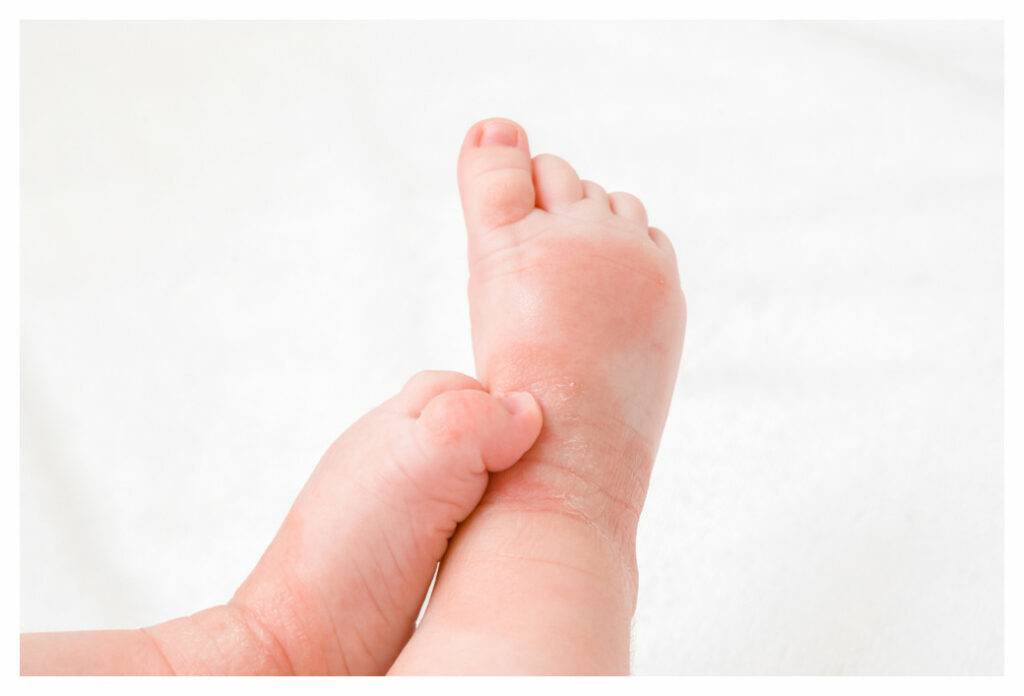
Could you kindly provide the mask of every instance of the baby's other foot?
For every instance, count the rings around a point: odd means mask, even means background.
[[[452,372],[422,372],[410,380],[399,394],[360,419],[329,448],[297,499],[272,544],[227,606],[216,610],[148,629],[178,673],[203,673],[205,655],[218,652],[218,645],[203,635],[223,636],[227,633],[253,645],[261,658],[230,667],[228,671],[312,674],[384,674],[413,631],[416,617],[435,570],[458,523],[468,516],[484,493],[490,473],[511,467],[533,443],[541,428],[541,411],[529,393],[489,394],[475,379]],[[225,616],[239,627],[225,632]],[[189,640],[175,640],[184,630],[190,634]]]

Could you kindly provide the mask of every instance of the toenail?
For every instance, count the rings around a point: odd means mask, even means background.
[[[513,125],[509,123],[501,121],[492,121],[484,124],[480,142],[480,146],[492,145],[507,146],[516,147],[518,140],[518,129]]]
[[[533,396],[526,392],[511,392],[504,394],[496,396],[511,414],[517,414],[529,410],[533,405],[535,400]]]

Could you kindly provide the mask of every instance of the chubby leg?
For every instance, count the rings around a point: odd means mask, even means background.
[[[541,428],[542,415],[535,399],[525,392],[490,394],[474,379],[456,373],[424,372],[411,379],[400,394],[360,419],[329,448],[291,509],[278,534],[246,581],[227,604],[141,630],[23,635],[21,673],[131,674],[384,674],[410,635],[427,587],[455,529],[480,501],[491,473],[509,468],[532,445]]]

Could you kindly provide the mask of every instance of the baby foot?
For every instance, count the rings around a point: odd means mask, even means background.
[[[548,154],[531,159],[525,131],[511,121],[492,119],[471,127],[459,157],[459,181],[469,236],[469,295],[477,373],[489,389],[525,389],[536,396],[544,411],[544,432],[514,468],[493,476],[484,499],[452,539],[422,623],[391,669],[393,673],[584,674],[629,672],[629,625],[636,600],[635,530],[672,392],[682,346],[685,307],[672,248],[664,234],[648,226],[644,205],[627,193],[608,194],[593,182],[581,181],[568,163]]]
[[[511,121],[492,119],[477,124],[468,131],[459,159],[459,181],[468,231],[470,271],[469,297],[478,377],[492,389],[527,389],[539,399],[545,412],[545,431],[520,466],[494,480],[486,500],[566,511],[599,525],[627,544],[632,537],[671,398],[682,347],[685,310],[673,248],[665,235],[649,225],[645,208],[638,198],[626,193],[608,193],[595,182],[581,181],[569,163],[550,154],[531,158],[525,131]]]
[[[399,394],[359,420],[329,448],[293,506],[272,544],[228,605],[147,629],[172,669],[179,672],[255,672],[381,674],[388,668],[413,631],[415,619],[435,570],[458,523],[472,511],[487,487],[489,473],[509,468],[534,441],[541,428],[541,412],[529,393],[488,394],[476,380],[456,373],[424,372],[414,377]],[[208,655],[223,654],[223,641],[250,644],[259,660],[244,659],[225,667],[210,667]]]

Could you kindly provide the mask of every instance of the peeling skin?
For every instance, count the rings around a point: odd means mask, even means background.
[[[503,254],[493,253],[475,267],[469,283],[477,371],[484,383],[495,390],[528,389],[553,410],[585,412],[599,410],[635,429],[656,450],[672,389],[674,375],[681,347],[680,324],[685,311],[676,272],[636,237],[614,232],[602,241],[600,254],[593,251],[595,233],[591,222],[587,232],[548,240],[541,235]]]

